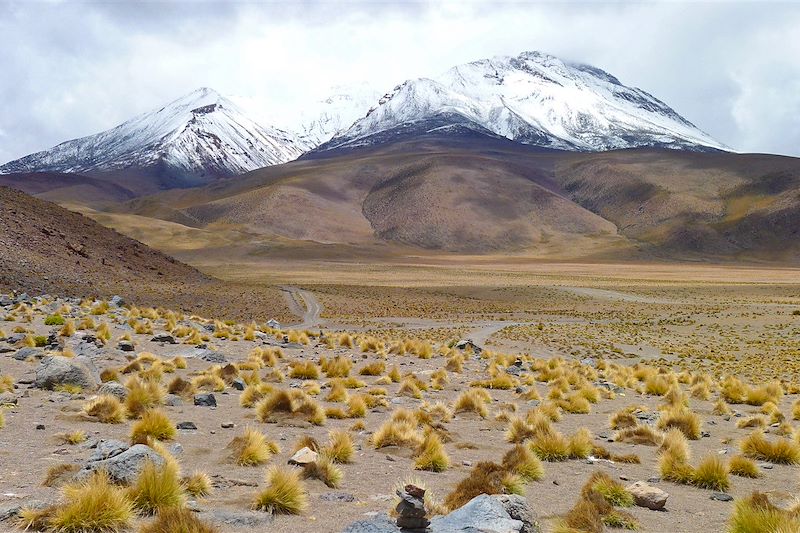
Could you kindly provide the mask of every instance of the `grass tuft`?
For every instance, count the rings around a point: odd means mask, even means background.
[[[260,510],[275,514],[300,514],[306,510],[308,506],[307,494],[297,471],[284,467],[273,466],[268,469],[266,475],[267,487],[256,496],[252,505],[255,510]]]

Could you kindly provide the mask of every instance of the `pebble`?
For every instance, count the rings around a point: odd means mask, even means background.
[[[724,501],[722,502],[732,501],[734,498],[730,495],[726,493],[717,492],[713,492],[710,497],[710,499],[717,501]]]
[[[36,430],[45,430],[46,428],[47,427],[43,424],[37,424],[35,427]]]
[[[230,422],[226,422],[221,424],[221,427],[225,429],[229,429],[234,427],[234,423]]]

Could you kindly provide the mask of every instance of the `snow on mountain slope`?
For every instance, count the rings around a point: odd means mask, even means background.
[[[299,117],[299,124],[292,129],[296,131],[301,140],[312,147],[317,146],[329,140],[336,134],[349,128],[355,122],[366,114],[378,101],[383,94],[365,83],[333,87],[331,95],[325,99],[317,102],[301,113]]]
[[[407,81],[382,98],[377,106],[351,127],[333,137],[322,149],[371,144],[375,134],[413,123],[424,122],[442,114],[457,115],[494,133],[523,143],[570,150],[597,151],[644,146],[690,149],[727,149],[678,114],[664,103],[641,89],[627,87],[610,74],[587,65],[567,63],[555,57],[537,52],[525,52],[516,57],[499,56],[454,67],[435,79],[417,79]]]
[[[62,143],[51,149],[36,153],[8,163],[0,167],[0,173],[43,171],[72,172],[109,171],[131,168],[160,168],[171,174],[198,177],[233,175],[266,166],[290,161],[299,156],[303,151],[294,135],[278,129],[263,127],[248,118],[230,101],[209,88],[201,88],[155,111],[142,114],[107,131]]]

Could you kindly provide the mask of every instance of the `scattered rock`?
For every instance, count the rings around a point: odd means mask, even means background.
[[[46,428],[47,427],[43,424],[37,424],[35,427],[36,430],[45,430]]]
[[[172,344],[177,344],[176,339],[172,335],[166,334],[158,334],[151,338],[151,342],[165,343]]]
[[[95,450],[89,459],[89,462],[101,461],[115,456],[127,450],[130,446],[124,442],[113,439],[109,439],[107,440],[101,440],[96,443],[94,448]]]
[[[136,479],[144,466],[145,462],[149,460],[158,466],[162,466],[165,462],[163,458],[151,448],[142,444],[137,444],[118,454],[104,460],[100,460],[87,463],[77,476],[79,479],[87,477],[93,472],[99,470],[105,470],[113,481],[124,484],[130,484]]]
[[[541,525],[536,514],[528,504],[524,497],[517,495],[498,495],[494,497],[500,501],[506,511],[512,519],[518,520],[523,523],[523,528],[519,530],[522,533],[541,533],[542,529]]]
[[[734,497],[729,494],[720,492],[713,492],[710,496],[710,500],[720,501],[724,502],[733,501]]]
[[[24,361],[30,358],[36,359],[40,359],[44,356],[44,352],[41,348],[27,347],[23,347],[16,351],[13,356],[16,360],[20,361]]]
[[[221,424],[221,427],[224,429],[230,429],[235,427],[233,426],[235,426],[233,422],[225,422]]]
[[[121,296],[115,295],[110,299],[109,303],[117,307],[122,307],[126,305],[126,302]]]
[[[396,525],[402,529],[425,531],[430,522],[426,517],[426,511],[424,503],[424,498],[425,490],[420,487],[410,484],[405,486],[403,490],[397,490],[396,493],[400,500],[395,509],[398,514],[396,521]]]
[[[18,403],[18,399],[16,395],[10,392],[0,393],[0,405],[15,405]]]
[[[133,352],[135,349],[133,342],[124,340],[118,343],[117,348],[122,351],[125,352]]]
[[[100,395],[109,395],[117,397],[120,401],[124,401],[127,397],[128,389],[122,384],[116,381],[109,381],[101,384],[97,392]]]
[[[197,430],[197,428],[196,424],[190,421],[183,421],[185,422],[180,422],[176,425],[176,429],[183,430]]]
[[[194,395],[194,405],[199,406],[216,407],[217,403],[215,397],[213,393],[202,393]]]
[[[648,485],[646,482],[638,481],[625,488],[633,495],[636,505],[653,510],[662,510],[665,506],[669,494],[659,488]]]
[[[352,494],[344,492],[337,491],[331,492],[324,493],[320,495],[320,499],[324,501],[345,502],[352,502],[356,501],[356,497]]]
[[[315,462],[318,456],[317,452],[314,451],[307,447],[304,447],[299,450],[288,460],[288,464],[293,465],[303,465]]]
[[[165,398],[164,403],[166,406],[179,407],[183,405],[183,401],[181,397],[173,394],[168,394]]]
[[[37,388],[50,390],[59,385],[75,385],[87,390],[94,390],[99,381],[99,375],[92,361],[85,357],[68,358],[60,356],[44,357],[36,370],[36,376],[34,384]]]
[[[237,390],[241,391],[245,390],[246,384],[241,378],[237,378],[232,381],[232,387]]]

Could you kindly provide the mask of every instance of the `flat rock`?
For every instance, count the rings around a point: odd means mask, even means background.
[[[105,439],[97,442],[94,448],[94,452],[87,461],[92,462],[104,460],[115,456],[127,450],[130,446],[125,442],[113,439]]]
[[[44,356],[44,352],[41,348],[27,347],[23,347],[18,350],[14,353],[13,358],[20,361],[24,361],[29,358],[40,359]]]
[[[274,516],[270,513],[255,511],[240,511],[214,510],[212,511],[200,513],[199,518],[219,524],[235,527],[259,527],[271,523]]]
[[[402,531],[385,513],[371,518],[355,522],[343,530],[343,533],[402,533]]]
[[[653,510],[662,510],[665,506],[669,494],[659,488],[650,485],[643,481],[638,481],[625,488],[633,495],[636,505]]]
[[[183,421],[185,422],[180,422],[176,425],[176,429],[183,430],[196,430],[197,428],[196,424],[194,422],[188,421]]]
[[[345,492],[337,491],[320,494],[320,499],[324,501],[343,502],[352,502],[356,501],[356,497],[352,494]]]
[[[713,500],[725,502],[733,501],[734,497],[729,494],[720,492],[714,492],[710,495],[710,499]]]
[[[36,370],[36,375],[34,384],[37,388],[46,389],[52,389],[59,385],[75,385],[87,390],[94,390],[99,381],[99,373],[90,359],[83,357],[68,358],[60,356],[44,357]]]

